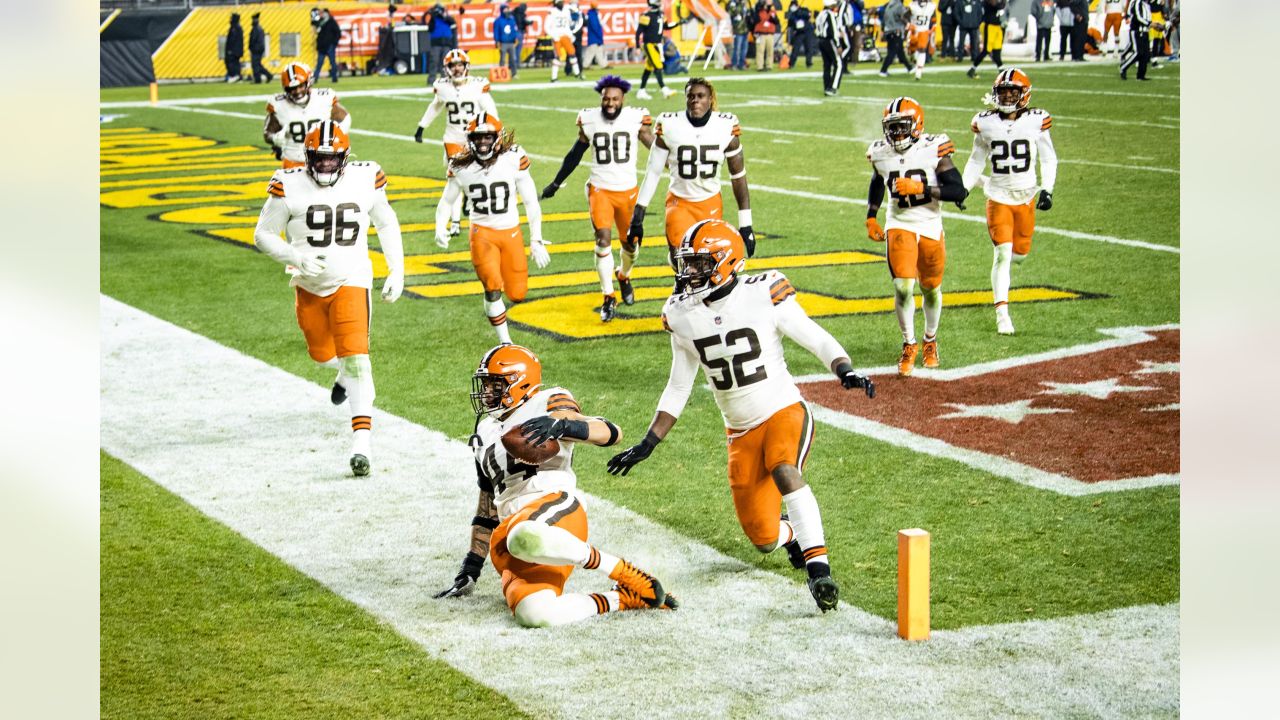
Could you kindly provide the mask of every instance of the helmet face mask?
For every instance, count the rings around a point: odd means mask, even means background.
[[[695,292],[702,290],[710,283],[716,267],[716,259],[708,253],[692,253],[677,255],[678,278],[689,291]]]
[[[886,118],[883,122],[883,130],[885,138],[896,150],[901,151],[908,149],[916,140],[912,135],[914,123],[910,117],[897,116]]]
[[[481,131],[468,134],[468,143],[474,155],[482,161],[486,161],[492,158],[495,153],[498,137],[498,133],[487,131]]]
[[[511,344],[502,344],[491,349],[482,360],[472,379],[472,391],[470,395],[473,409],[477,415],[504,416],[521,406],[541,388],[541,364],[537,357],[527,348]]]
[[[722,220],[704,220],[695,224],[687,231],[676,252],[677,275],[687,296],[700,298],[718,289],[731,285],[737,273],[745,267],[746,251],[744,242],[736,229]]]
[[[908,97],[899,97],[890,102],[886,107],[882,119],[882,130],[886,141],[896,152],[903,153],[910,149],[924,132],[924,109],[917,101]]]
[[[350,143],[346,134],[337,123],[327,120],[315,126],[306,136],[304,143],[307,171],[315,183],[322,186],[333,186],[341,178],[350,153]]]
[[[991,96],[993,104],[1000,113],[1011,114],[1028,106],[1030,96],[1031,86],[1029,77],[1019,69],[1014,68],[1005,70],[998,74],[993,84]]]
[[[460,85],[464,83],[469,73],[469,57],[465,51],[455,48],[447,53],[443,60],[445,68],[445,75],[451,80],[454,85]]]
[[[506,376],[477,371],[473,376],[472,381],[473,390],[470,395],[473,409],[477,415],[488,414],[505,411],[504,404],[508,395],[510,384]]]
[[[309,102],[311,90],[311,74],[309,69],[301,63],[294,62],[287,65],[280,75],[282,85],[287,101],[297,105],[304,106]]]

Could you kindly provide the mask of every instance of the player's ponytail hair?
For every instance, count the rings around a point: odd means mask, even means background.
[[[710,96],[710,111],[718,111],[718,102],[715,87],[710,81],[703,77],[691,77],[686,83],[684,87],[686,95],[691,88],[696,85],[700,85],[706,88]]]

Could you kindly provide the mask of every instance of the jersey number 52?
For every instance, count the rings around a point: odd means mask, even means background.
[[[708,376],[717,390],[726,390],[735,386],[744,387],[764,380],[768,377],[764,364],[748,374],[744,368],[745,363],[758,359],[761,354],[761,349],[757,335],[751,328],[739,328],[728,333],[722,338],[718,335],[695,340],[694,345],[699,354],[701,362],[708,370]],[[708,349],[721,345],[729,349],[745,340],[747,349],[728,358],[710,358],[707,353]]]

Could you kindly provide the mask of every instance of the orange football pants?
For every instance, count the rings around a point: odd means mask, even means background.
[[[509,298],[516,302],[523,301],[527,294],[527,284],[528,264],[524,246],[523,236],[520,226],[499,230],[473,224],[470,229],[470,248],[472,261],[479,279],[487,292],[503,290]]]
[[[566,60],[571,57],[575,56],[575,50],[572,39],[569,35],[558,37],[554,42],[554,45],[557,56],[563,55]]]
[[[594,230],[608,229],[611,225],[616,227],[620,238],[625,242],[630,223],[630,219],[638,197],[637,187],[622,191],[607,190],[588,184],[587,191],[591,219]]]
[[[768,545],[777,542],[782,498],[772,476],[773,469],[783,464],[790,464],[802,469],[809,453],[814,435],[814,423],[804,402],[797,402],[778,411],[763,423],[745,432],[728,429],[728,473],[732,497],[740,526],[754,545]]]
[[[1123,15],[1120,13],[1107,13],[1105,17],[1103,35],[1104,41],[1110,38],[1113,30],[1117,42],[1121,35],[1121,30]]]
[[[300,287],[295,287],[295,307],[297,320],[306,340],[310,356],[317,362],[325,362],[335,357],[345,357],[362,354],[368,354],[371,307],[370,291],[364,287],[342,286],[329,296],[318,296]]]
[[[515,525],[526,520],[543,523],[566,530],[585,543],[588,536],[588,523],[586,511],[577,499],[564,492],[547,494],[502,521],[491,537],[490,556],[495,569],[500,576],[503,593],[509,607],[513,611],[523,599],[540,590],[551,589],[559,596],[563,591],[564,586],[574,569],[574,565],[556,566],[538,565],[521,560],[511,555],[506,542],[508,534]],[[572,500],[566,507],[563,501]]]
[[[926,52],[929,47],[932,31],[912,31],[910,36],[908,52]]]
[[[678,248],[686,231],[693,225],[701,220],[714,219],[723,220],[723,206],[721,196],[718,194],[701,201],[693,201],[668,193],[665,206],[666,214],[666,237],[670,248]]]
[[[988,199],[986,205],[986,212],[989,235],[994,245],[1013,243],[1013,253],[1020,255],[1029,255],[1035,224],[1034,198],[1023,205],[1007,205]]]
[[[927,289],[937,288],[941,283],[945,269],[946,252],[945,247],[945,236],[940,239],[933,239],[904,229],[896,228],[887,231],[888,261],[892,278],[917,278],[922,288]]]

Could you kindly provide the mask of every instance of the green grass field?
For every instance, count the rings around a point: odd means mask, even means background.
[[[104,717],[257,717],[265,697],[288,697],[277,716],[413,716],[410,694],[428,692],[456,703],[440,709],[442,717],[479,707],[483,716],[517,712],[501,697],[425,655],[365,614],[194,511],[111,458],[103,458],[102,649]],[[1169,486],[1072,498],[1032,488],[963,465],[821,425],[805,475],[819,497],[842,599],[885,618],[895,617],[896,530],[920,526],[933,532],[933,626],[942,629],[1073,615],[1136,605],[1177,603],[1179,596],[1179,487]],[[169,165],[121,173],[103,160],[101,292],[323,386],[333,379],[311,363],[292,315],[293,297],[277,264],[217,231],[252,228],[272,168],[260,137],[262,100],[175,107],[104,107],[104,143],[113,128],[142,128],[258,148],[259,163],[234,168],[177,158]],[[769,268],[771,260],[822,252],[884,253],[864,236],[864,206],[813,195],[864,200],[870,171],[863,155],[886,101],[907,93],[925,105],[927,132],[951,134],[961,168],[971,143],[968,126],[991,75],[974,82],[957,72],[934,72],[922,83],[859,76],[846,82],[838,99],[820,102],[820,80],[740,75],[717,85],[721,108],[741,118],[759,248],[753,269]],[[1178,69],[1163,68],[1145,85],[1115,81],[1112,65],[1028,67],[1035,86],[1032,104],[1051,111],[1060,164],[1054,209],[1037,217],[1048,228],[1170,247],[1178,247]],[[1014,305],[1019,335],[999,338],[987,303],[945,310],[939,339],[947,368],[1098,341],[1098,328],[1179,323],[1179,253],[1040,232],[1031,259],[1014,270],[1014,287],[1051,287],[1082,294],[1082,299]],[[372,347],[380,408],[462,440],[471,433],[470,376],[480,355],[495,342],[476,295],[433,297],[426,289],[375,311]],[[760,557],[738,529],[725,480],[722,423],[709,393],[698,389],[670,438],[626,479],[605,474],[606,449],[580,450],[576,466],[581,487],[743,561],[796,579],[782,554]],[[518,324],[512,334],[540,354],[548,380],[572,388],[586,412],[611,417],[633,440],[641,435],[666,381],[670,354],[662,332],[570,341]],[[344,96],[357,130],[398,136],[353,134],[355,155],[379,162],[392,178],[393,205],[404,225],[434,222],[434,198],[395,198],[396,176],[442,179],[439,147],[411,143],[425,99],[404,94]],[[503,119],[534,158],[532,173],[539,186],[549,182],[575,135],[571,111],[597,103],[587,87],[564,85],[541,89],[499,88],[494,95]],[[786,267],[785,272],[799,290],[842,298],[888,298],[891,287],[884,262]],[[901,340],[892,313],[872,312],[820,318],[861,367],[894,363]],[[947,218],[946,292],[989,290],[990,246],[983,224]],[[408,283],[425,287],[474,279],[467,261],[446,260]],[[543,224],[553,249],[590,240],[589,222],[572,218]],[[581,213],[586,168],[580,168],[543,212]],[[250,94],[252,85],[162,87],[163,100]],[[405,251],[425,263],[466,248],[437,249],[428,230],[406,232]],[[592,270],[592,253],[585,250],[554,253],[551,267],[532,275]],[[421,88],[422,80],[344,79],[337,92]],[[593,282],[531,290],[530,302],[597,291]],[[818,360],[789,344],[788,361],[795,375],[823,372]],[[145,89],[103,90],[103,103],[145,100]],[[624,318],[653,318],[662,302],[655,298],[624,309]],[[160,676],[180,646],[192,677]],[[647,242],[638,262],[645,267],[666,264],[660,243]],[[680,96],[645,103],[653,112],[683,109]],[[140,187],[154,192],[109,201],[105,194]],[[374,682],[359,658],[373,656],[383,675]],[[979,193],[964,214],[982,217]],[[254,678],[227,688],[220,675]],[[191,624],[172,622],[170,611],[197,618]],[[583,306],[580,325],[599,325]],[[664,276],[636,286],[667,287]],[[661,222],[651,213],[648,230],[656,234]]]

